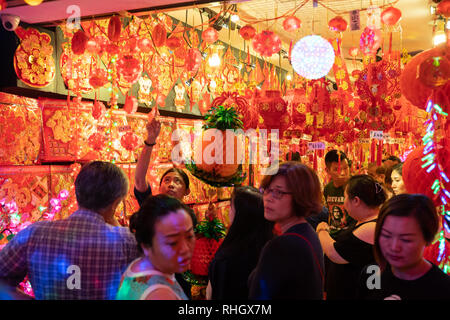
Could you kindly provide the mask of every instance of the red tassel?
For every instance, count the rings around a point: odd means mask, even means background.
[[[376,139],[372,139],[371,145],[370,162],[375,162],[376,160]]]
[[[317,170],[317,152],[315,149],[314,153],[314,157],[313,168],[316,172]]]
[[[377,166],[381,166],[382,162],[383,148],[383,140],[379,140],[378,143],[378,147],[377,162]]]

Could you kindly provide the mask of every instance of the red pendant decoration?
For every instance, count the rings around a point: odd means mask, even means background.
[[[218,31],[211,27],[208,28],[202,32],[202,38],[207,44],[211,44],[217,41],[219,37],[219,35]]]
[[[269,57],[276,53],[278,53],[281,49],[281,40],[278,35],[271,31],[265,30],[255,36],[252,41],[252,46],[255,51],[262,56]]]
[[[95,38],[89,38],[91,39],[87,40],[86,47],[86,51],[92,54],[99,54],[101,51],[101,45],[98,43],[97,42]]]
[[[381,21],[385,24],[391,26],[395,25],[400,19],[401,17],[401,12],[399,9],[392,7],[387,7],[381,14]]]
[[[103,150],[105,147],[105,138],[104,134],[100,133],[101,132],[97,132],[93,134],[88,138],[88,142],[89,144],[92,148],[93,149],[97,151]]]
[[[136,113],[138,106],[138,102],[137,98],[131,95],[127,95],[124,106],[124,110],[125,110],[127,114],[132,114]]]
[[[202,56],[200,52],[197,48],[190,48],[187,52],[187,54],[185,60],[185,67],[188,72],[197,72],[202,62]]]
[[[131,84],[135,83],[139,78],[142,72],[143,68],[142,63],[137,59],[130,55],[126,55],[119,59],[118,61],[116,67],[117,65],[117,70],[118,72],[125,81]]]
[[[108,26],[108,37],[110,41],[115,42],[119,41],[122,27],[122,24],[120,19],[118,16],[114,16],[110,18]]]
[[[244,130],[251,129],[256,129],[258,126],[259,115],[254,105],[249,103],[247,99],[238,95],[238,93],[234,92],[223,92],[221,96],[215,98],[211,104],[211,108],[223,105],[234,107],[240,115],[239,117],[242,121],[244,126]]]
[[[107,74],[105,70],[101,68],[97,68],[92,71],[91,74],[89,81],[89,84],[95,89],[102,87],[108,83],[107,76]]]
[[[147,53],[151,51],[153,47],[150,39],[146,38],[140,38],[137,44],[139,48],[142,52]]]
[[[72,38],[71,44],[72,52],[77,55],[81,55],[85,52],[88,39],[88,38],[83,30],[78,30],[74,35]]]
[[[339,16],[332,18],[328,23],[329,28],[331,31],[338,32],[343,32],[347,29],[347,25],[348,25],[345,19],[340,16]]]
[[[349,55],[353,57],[353,58],[357,56],[359,53],[359,49],[356,47],[351,47],[349,50]]]
[[[106,108],[104,104],[101,102],[97,100],[95,100],[93,106],[92,112],[92,116],[97,120],[101,118],[106,112]]]
[[[281,138],[285,130],[289,127],[290,121],[289,115],[287,112],[287,104],[281,96],[281,92],[277,90],[266,90],[263,97],[258,100],[258,110],[260,114],[264,121],[261,127],[268,129],[279,129],[279,134]]]
[[[283,27],[285,31],[291,32],[296,30],[300,28],[301,26],[301,20],[294,16],[288,16],[283,22]]]
[[[167,39],[166,42],[167,47],[168,47],[172,50],[174,50],[182,46],[182,40],[178,37],[171,37]]]
[[[154,44],[156,47],[160,47],[164,45],[166,41],[167,33],[165,27],[161,24],[157,24],[154,28],[152,32],[152,37]]]
[[[246,25],[240,29],[239,32],[240,36],[245,40],[250,40],[256,35],[256,31],[254,27],[250,25]]]
[[[121,144],[126,150],[131,151],[135,150],[139,145],[139,139],[136,134],[135,135],[132,131],[128,131],[122,136],[121,140]]]

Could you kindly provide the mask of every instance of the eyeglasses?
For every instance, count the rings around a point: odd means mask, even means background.
[[[272,194],[272,196],[276,199],[282,199],[284,195],[288,194],[292,194],[292,192],[285,192],[278,189],[274,189],[268,188],[267,189],[261,188],[260,191],[263,195],[268,196],[266,195]]]

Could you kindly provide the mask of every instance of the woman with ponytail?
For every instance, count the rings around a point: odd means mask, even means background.
[[[380,184],[374,179],[367,175],[357,175],[350,178],[345,187],[344,193],[345,197],[344,206],[350,216],[356,220],[356,224],[338,236],[335,241],[328,233],[329,226],[323,222],[316,229],[324,252],[332,262],[327,272],[326,290],[327,300],[346,299],[356,299],[361,271],[369,264],[375,264],[375,259],[373,255],[373,248],[375,233],[376,222],[380,206],[386,201],[386,193]]]

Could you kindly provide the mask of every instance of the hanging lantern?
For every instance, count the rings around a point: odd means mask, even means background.
[[[265,30],[255,36],[252,41],[252,46],[255,51],[262,56],[270,57],[274,54],[279,52],[281,49],[281,44],[282,46],[281,40],[279,36],[273,32],[268,30]]]
[[[77,55],[81,55],[85,52],[88,39],[86,35],[83,30],[78,30],[74,35],[72,38],[71,44],[72,52]]]
[[[107,82],[108,84],[107,76],[108,78],[107,73],[104,69],[100,68],[99,68],[92,70],[91,75],[89,80],[89,84],[95,89],[97,89],[104,86]]]
[[[366,27],[362,33],[360,37],[360,48],[361,50],[364,54],[375,55],[378,49],[381,45],[383,40],[381,32],[379,29],[372,29],[368,27]]]
[[[151,51],[153,46],[152,45],[151,40],[147,38],[140,38],[137,44],[139,48],[142,52],[147,53]]]
[[[160,47],[164,45],[166,41],[167,33],[165,27],[161,24],[157,24],[154,28],[152,32],[152,37],[154,44],[156,47]]]
[[[108,37],[110,41],[115,42],[119,41],[122,25],[120,18],[118,16],[114,16],[110,18],[108,26]]]
[[[385,24],[391,26],[395,25],[400,19],[401,17],[401,12],[399,9],[392,7],[387,7],[381,14],[381,21]]]
[[[139,145],[139,139],[132,131],[128,131],[122,136],[121,140],[121,144],[126,150],[130,151],[134,151]]]
[[[219,35],[218,31],[211,27],[208,28],[202,32],[202,38],[207,44],[211,44],[217,41],[219,37]]]
[[[116,63],[118,73],[119,73],[124,80],[131,84],[135,83],[139,78],[142,72],[143,68],[142,63],[137,59],[130,55],[126,55],[122,57],[122,58],[118,60],[117,65]]]
[[[439,14],[445,16],[446,18],[450,18],[450,1],[448,0],[443,0],[438,4],[437,9],[437,14]]]
[[[301,76],[307,79],[318,79],[326,76],[334,64],[335,56],[333,48],[329,42],[320,36],[312,35],[311,36],[307,36],[299,40],[294,46],[291,53],[292,57],[291,63],[295,71]]]
[[[247,26],[242,27],[239,31],[240,36],[245,40],[250,40],[256,35],[256,31],[254,27],[250,25],[245,25]]]
[[[347,29],[347,25],[348,25],[345,19],[344,19],[340,16],[336,16],[338,17],[335,17],[328,22],[328,25],[330,30],[336,32],[343,32]]]
[[[100,133],[101,132],[97,132],[93,134],[88,138],[88,143],[94,150],[99,151],[105,148],[105,138],[104,134]]]
[[[446,57],[440,56],[428,58],[419,65],[419,80],[426,86],[432,88],[440,87],[447,83],[450,79],[450,64]]]
[[[178,37],[171,37],[167,39],[166,42],[167,47],[168,47],[172,50],[174,50],[182,46],[182,40]]]
[[[285,31],[291,32],[296,30],[300,28],[301,26],[301,20],[294,16],[288,16],[283,22],[283,27]]]
[[[197,48],[190,48],[187,53],[185,61],[185,67],[188,72],[196,72],[199,68],[202,62],[202,56],[200,52]]]
[[[138,106],[138,102],[137,98],[131,95],[127,95],[126,100],[125,98],[124,110],[125,110],[127,114],[132,114],[136,113]]]

